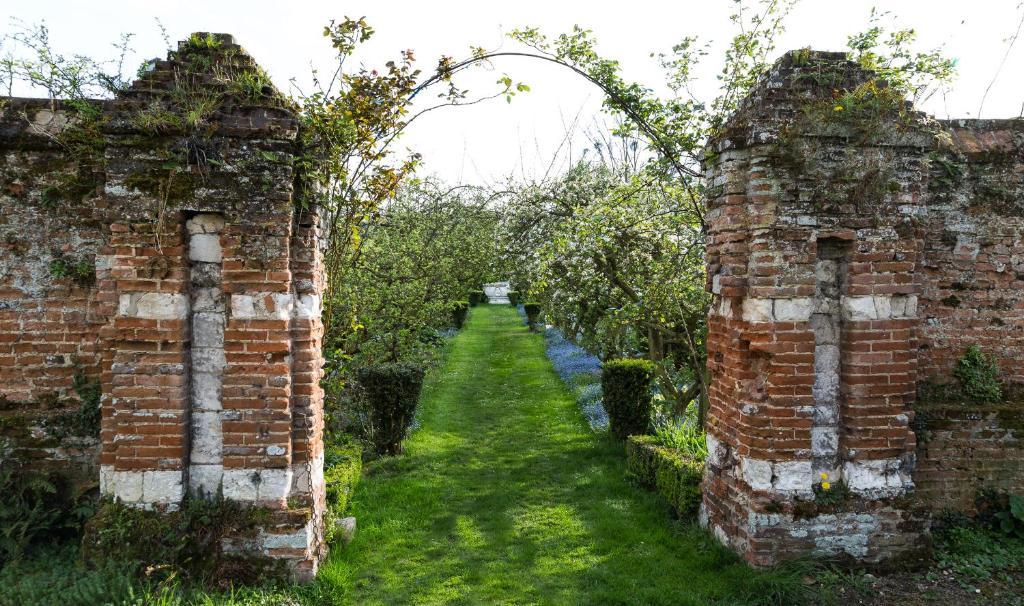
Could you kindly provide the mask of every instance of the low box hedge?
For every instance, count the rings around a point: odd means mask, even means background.
[[[614,437],[621,440],[633,435],[647,434],[650,428],[651,406],[651,388],[655,367],[653,363],[644,359],[613,359],[603,362],[601,380],[604,406],[609,415],[611,432]]]
[[[690,517],[697,513],[702,499],[701,484],[703,473],[703,462],[690,459],[677,450],[659,445],[654,436],[634,435],[626,440],[627,475],[640,485],[661,495],[667,500],[677,515],[681,517]]]
[[[462,328],[466,320],[470,305],[469,301],[458,301],[453,304],[452,311],[452,320],[455,328],[460,329]]]

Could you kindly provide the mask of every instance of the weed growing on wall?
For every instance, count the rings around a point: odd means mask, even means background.
[[[1000,370],[991,357],[985,355],[977,346],[972,345],[958,361],[953,373],[962,386],[964,395],[972,402],[986,404],[992,404],[1002,401],[1003,391],[999,376]]]

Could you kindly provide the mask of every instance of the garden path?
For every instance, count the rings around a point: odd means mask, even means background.
[[[368,464],[352,507],[360,528],[352,544],[334,551],[317,581],[324,590],[354,604],[742,604],[769,601],[778,577],[752,572],[695,525],[671,520],[666,506],[653,495],[637,489],[626,480],[622,445],[590,431],[576,404],[545,358],[542,336],[528,332],[513,307],[478,306],[447,351],[444,363],[427,379],[420,410],[421,427],[407,440],[405,455]]]

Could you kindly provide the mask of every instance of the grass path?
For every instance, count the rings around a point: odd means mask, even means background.
[[[512,307],[475,307],[465,329],[454,339],[443,366],[428,378],[420,408],[421,428],[406,442],[406,455],[369,464],[353,505],[360,529],[352,544],[335,552],[322,571],[318,585],[351,604],[739,604],[764,601],[779,578],[752,572],[694,526],[670,520],[666,509],[655,497],[631,486],[625,479],[622,446],[590,432],[576,406],[544,355],[542,337],[528,332]]]

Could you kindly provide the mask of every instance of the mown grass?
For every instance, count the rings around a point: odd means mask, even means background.
[[[542,336],[529,333],[512,307],[482,306],[474,309],[465,329],[453,340],[443,365],[429,377],[422,399],[421,426],[406,443],[406,454],[370,463],[351,506],[360,528],[353,543],[333,551],[315,583],[307,587],[241,591],[232,596],[157,596],[155,589],[145,592],[165,604],[653,604],[691,605],[796,604],[802,600],[804,571],[799,566],[771,572],[752,571],[691,522],[671,520],[665,503],[626,482],[623,445],[590,432],[574,400],[545,358]],[[43,579],[24,569],[20,575],[0,575],[0,597],[31,594],[31,586],[4,590],[1,584]],[[37,603],[22,597],[21,606]]]
[[[529,333],[509,306],[477,306],[465,329],[456,339],[443,367],[430,378],[423,396],[420,428],[407,443],[405,456],[369,465],[352,507],[360,528],[355,542],[333,554],[321,573],[320,582],[337,588],[345,598],[356,604],[689,604],[792,603],[801,587],[796,573],[760,573],[752,571],[692,524],[672,521],[663,502],[626,482],[622,445],[593,434],[545,356],[541,336]]]

